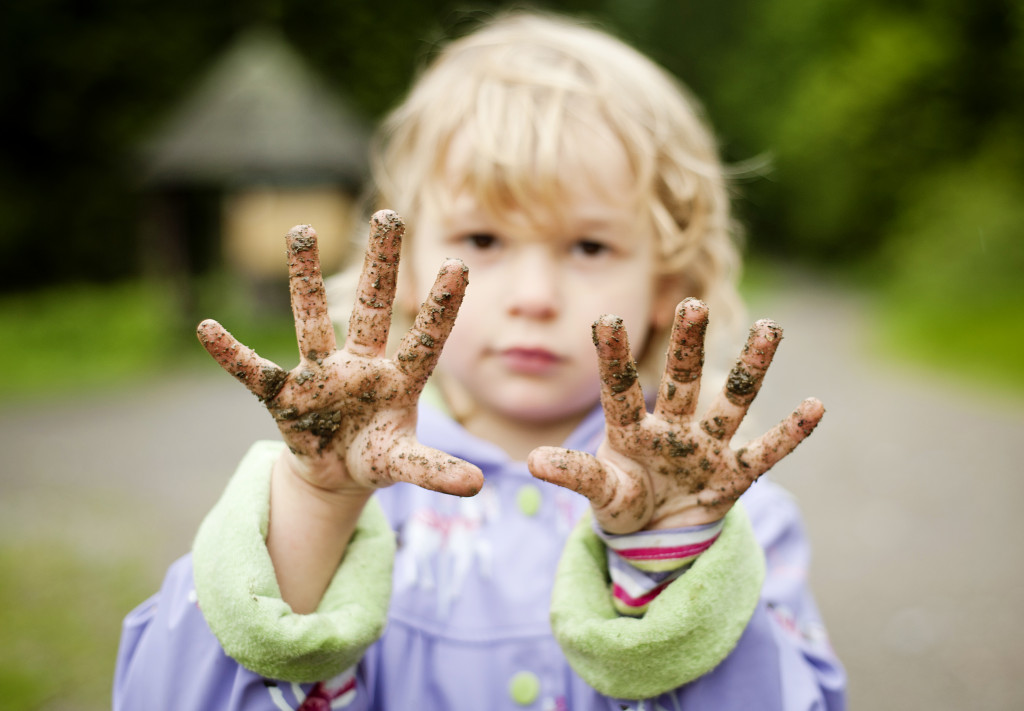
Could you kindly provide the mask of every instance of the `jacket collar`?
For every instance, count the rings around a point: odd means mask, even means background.
[[[470,433],[438,406],[437,401],[420,401],[417,431],[418,440],[425,445],[440,449],[456,457],[475,463],[486,471],[492,468],[501,468],[516,462],[500,447]],[[604,412],[598,403],[585,417],[579,425],[560,446],[566,448],[594,453],[604,434]]]

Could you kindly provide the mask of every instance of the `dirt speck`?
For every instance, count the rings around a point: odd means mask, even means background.
[[[296,431],[306,431],[320,438],[320,450],[324,449],[341,426],[341,412],[310,412],[294,420],[291,428]]]
[[[261,381],[261,390],[263,394],[261,399],[266,400],[274,397],[280,392],[284,385],[287,377],[287,372],[279,367],[271,365],[266,365],[262,367],[260,375]]]
[[[610,375],[608,384],[612,392],[616,394],[622,393],[633,385],[637,379],[637,370],[634,362],[630,359],[625,364],[621,364],[617,361],[612,361],[612,367],[619,366],[618,370]]]
[[[316,246],[316,239],[313,235],[306,231],[303,231],[302,233],[294,237],[291,243],[291,251],[296,254],[314,249]]]
[[[726,433],[726,426],[729,424],[728,419],[720,416],[716,416],[709,422],[705,420],[702,424],[704,429],[708,434],[717,439],[721,439],[725,437]],[[715,454],[720,453],[716,449]]]
[[[669,456],[674,457],[685,457],[693,453],[697,446],[692,442],[685,442],[678,439],[674,432],[669,432],[666,438],[667,440],[666,451]]]
[[[730,373],[726,385],[726,395],[729,400],[735,404],[743,404],[750,401],[755,393],[757,385],[757,380],[742,362],[737,362]]]

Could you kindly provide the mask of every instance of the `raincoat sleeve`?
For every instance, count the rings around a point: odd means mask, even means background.
[[[615,607],[604,544],[587,521],[581,522],[568,541],[555,585],[551,611],[553,631],[575,672],[602,696],[593,707],[612,709],[668,708],[763,709],[845,709],[843,670],[830,647],[807,583],[808,546],[796,504],[780,489],[764,481],[764,489],[746,505],[737,505],[727,516],[719,538],[680,576],[651,601],[642,617],[623,617]]]
[[[342,698],[351,709],[366,708],[367,696],[359,663],[364,653],[383,631],[389,598],[395,536],[375,503],[366,508],[343,560],[316,613],[297,616],[282,600],[264,542],[267,528],[270,472],[281,445],[259,442],[244,458],[223,496],[200,527],[192,554],[176,562],[170,569],[159,593],[132,612],[125,620],[115,674],[114,709],[174,709],[179,711],[281,709],[296,709],[309,697],[337,702]]]

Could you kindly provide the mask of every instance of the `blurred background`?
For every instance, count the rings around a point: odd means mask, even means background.
[[[256,401],[210,362],[192,335],[198,319],[213,315],[249,345],[290,367],[295,360],[279,238],[295,222],[317,225],[329,267],[342,265],[364,180],[366,136],[438,46],[505,4],[418,0],[366,2],[11,0],[0,4],[0,374],[0,709],[100,709],[108,706],[120,618],[156,588],[167,565],[188,548],[192,533],[250,441],[275,431]],[[1012,0],[775,0],[568,0],[533,5],[597,20],[671,70],[701,99],[736,175],[735,205],[746,230],[745,292],[754,317],[770,314],[787,327],[787,338],[755,409],[766,421],[782,417],[805,394],[819,395],[830,409],[822,428],[773,474],[801,500],[815,548],[813,581],[834,644],[849,668],[851,708],[1016,709],[1024,707],[1021,541],[1022,468],[1016,448],[1024,427],[1024,6]]]

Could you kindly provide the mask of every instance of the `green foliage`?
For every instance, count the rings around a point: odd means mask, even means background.
[[[737,161],[767,154],[775,164],[768,179],[742,185],[739,205],[756,250],[808,260],[870,260],[889,238],[906,205],[907,188],[931,175],[973,159],[980,140],[1008,117],[1024,126],[1024,104],[1017,86],[1024,53],[1024,23],[1019,5],[1005,0],[985,0],[975,3],[857,2],[846,0],[818,3],[796,0],[761,3],[733,0],[723,12],[734,20],[718,34],[700,45],[718,56],[704,63],[685,49],[670,66],[695,87],[708,106],[728,156]],[[1023,166],[1013,168],[1019,180]]]
[[[57,287],[0,298],[0,371],[8,375],[0,381],[0,400],[53,395],[108,386],[154,377],[172,368],[217,368],[195,338],[196,318],[184,315],[173,291],[165,284],[126,282],[108,286],[84,285]],[[218,275],[202,282],[196,309],[217,318],[260,353],[291,368],[297,360],[294,331],[287,308],[287,286],[280,285],[285,305],[275,311],[258,311],[230,279]]]
[[[119,286],[102,287],[83,285],[62,287],[5,297],[0,302],[0,368],[8,376],[0,382],[0,397],[21,396],[30,393],[60,392],[69,388],[94,387],[157,372],[171,363],[179,351],[173,331],[173,304],[168,293],[153,286],[127,284]]]
[[[1004,292],[993,306],[982,308],[963,299],[950,299],[940,302],[928,302],[917,299],[902,301],[884,299],[878,308],[879,317],[877,321],[882,352],[918,364],[922,364],[960,383],[978,386],[1001,398],[1024,398],[1024,369],[1021,364],[1020,354],[1024,349],[1024,328],[1021,324],[1019,291]]]
[[[1019,353],[1024,352],[1024,244],[1021,232],[1024,227],[1024,182],[1015,174],[1012,162],[1020,153],[1021,134],[1013,125],[989,135],[977,160],[923,180],[910,195],[893,235],[877,261],[882,284],[880,313],[889,349],[941,367],[960,376],[1024,394],[1024,374]]]
[[[905,208],[894,226],[893,235],[882,251],[880,262],[890,277],[888,291],[896,295],[922,294],[931,299],[955,298],[975,302],[984,308],[991,306],[1004,293],[1020,287],[1024,273],[1024,181],[1014,173],[1013,156],[1023,155],[1024,137],[1017,126],[1007,125],[989,135],[979,154],[973,161],[936,173],[909,190]]]
[[[1024,6],[1007,0],[913,2],[780,0],[770,3],[734,0],[718,4],[654,2],[659,22],[625,23],[658,49],[652,52],[697,90],[722,138],[725,155],[735,161],[769,157],[771,166],[766,179],[739,182],[737,206],[747,228],[750,251],[871,276],[867,283],[880,292],[878,321],[885,326],[886,349],[961,376],[1019,388],[1022,377],[1018,364],[1023,331],[1019,305],[1024,303],[1022,247],[1024,176],[1024,94],[1018,89],[1024,65]],[[709,34],[696,39],[686,21],[694,21]],[[671,51],[668,37],[675,34],[677,50]]]
[[[84,709],[108,709],[121,621],[130,610],[153,591],[147,589],[148,579],[137,566],[123,561],[86,561],[75,552],[60,546],[37,544],[6,544],[0,547],[0,627],[3,631],[4,644],[0,648],[0,711],[17,711],[54,707]]]
[[[890,198],[899,198],[899,191],[876,196],[870,183],[886,171],[897,173],[907,170],[891,142],[906,140],[892,134],[900,117],[901,104],[940,67],[944,40],[911,17],[861,17],[848,30],[846,46],[805,69],[799,81],[792,87],[785,111],[777,116],[773,136],[778,159],[779,182],[791,186],[792,198],[785,206],[793,247],[802,251],[849,255],[868,253],[885,234],[869,224],[872,215],[884,218],[891,211]]]

